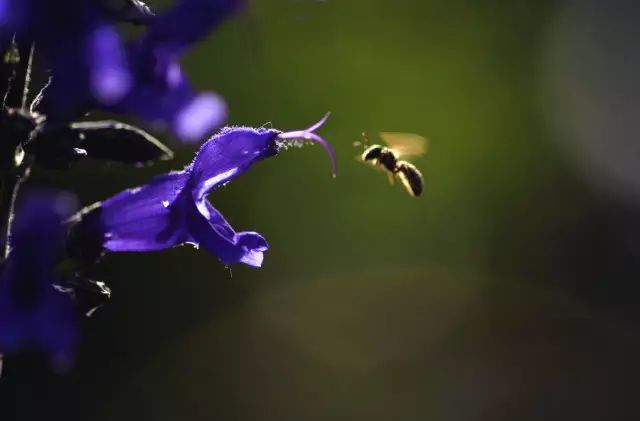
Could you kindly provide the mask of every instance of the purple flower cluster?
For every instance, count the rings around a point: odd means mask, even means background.
[[[260,161],[278,154],[282,149],[308,141],[321,144],[330,156],[335,176],[336,162],[332,146],[316,133],[329,115],[307,129],[285,132],[270,128],[224,127],[202,144],[193,161],[183,169],[156,177],[145,185],[123,191],[110,198],[74,212],[69,193],[30,193],[18,196],[20,184],[37,168],[69,169],[78,159],[106,160],[138,165],[173,157],[173,151],[143,129],[114,120],[92,121],[86,119],[94,109],[139,118],[149,123],[164,123],[181,141],[197,142],[226,121],[225,103],[217,94],[194,92],[180,66],[179,59],[191,45],[201,40],[226,17],[243,6],[240,0],[177,0],[165,11],[156,13],[139,0],[0,0],[0,99],[0,180],[2,184],[0,211],[4,252],[0,257],[0,356],[26,349],[40,349],[57,362],[71,362],[77,337],[77,318],[91,314],[109,298],[110,290],[104,283],[86,278],[86,271],[108,252],[150,252],[189,243],[203,248],[227,265],[238,263],[260,268],[269,245],[258,232],[234,230],[207,198],[209,192],[239,176]],[[50,76],[46,87],[29,98],[31,73],[40,70]],[[124,23],[144,26],[140,36],[126,40],[116,29]]]
[[[4,262],[0,276],[0,350],[7,352],[15,351],[27,347],[34,347],[42,349],[51,354],[57,361],[70,359],[76,339],[75,315],[71,300],[53,287],[60,282],[54,270],[64,246],[65,229],[62,223],[71,211],[69,198],[62,196],[48,196],[28,196],[16,215],[10,238],[11,250]]]
[[[101,108],[112,112],[136,116],[151,122],[159,122],[170,126],[180,139],[193,142],[201,139],[214,128],[220,126],[226,118],[226,107],[223,99],[213,93],[195,93],[180,67],[179,59],[189,47],[203,38],[222,20],[242,6],[241,0],[178,0],[173,7],[162,13],[154,14],[145,4],[138,0],[0,0],[0,40],[5,44],[14,37],[23,45],[36,44],[54,76],[49,93],[43,105],[49,117],[61,120],[73,118],[92,108]],[[122,20],[146,26],[144,32],[135,39],[125,40],[115,26]]]

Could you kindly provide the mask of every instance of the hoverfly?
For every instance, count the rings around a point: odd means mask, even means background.
[[[388,146],[377,145],[373,145],[365,149],[361,156],[361,160],[365,162],[371,162],[375,167],[380,168],[386,171],[390,181],[393,182],[394,178],[398,178],[411,196],[416,197],[422,193],[423,187],[423,177],[420,171],[412,164],[399,158],[410,156],[420,156],[426,152],[426,139],[420,135],[408,133],[388,132],[382,132],[378,135]],[[366,145],[369,141],[365,132],[362,135]]]

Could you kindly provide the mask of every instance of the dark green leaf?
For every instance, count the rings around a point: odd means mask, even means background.
[[[141,164],[159,160],[165,160],[173,158],[173,152],[158,140],[148,133],[134,126],[116,121],[108,120],[106,121],[81,122],[71,123],[71,129],[81,134],[81,142],[79,146],[86,151],[89,157],[97,159],[104,159],[131,164]]]

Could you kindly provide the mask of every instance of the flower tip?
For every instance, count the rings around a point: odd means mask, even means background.
[[[328,119],[331,113],[327,112],[320,120],[304,130],[298,130],[280,133],[277,137],[279,140],[290,141],[294,142],[300,139],[313,141],[320,144],[327,152],[331,160],[332,166],[332,175],[335,179],[337,175],[337,160],[332,145],[327,140],[315,133],[315,131],[322,127]]]
[[[331,111],[328,111],[319,121],[308,128],[305,130],[309,132],[314,132],[323,126],[331,115]]]
[[[332,146],[329,142],[317,135],[316,135],[321,141],[322,146],[326,149],[330,157],[332,164],[332,173],[331,171],[332,178],[337,178],[337,160]],[[329,118],[331,114],[331,111],[328,111],[320,120],[305,130],[310,133],[315,134],[314,132],[323,126]]]

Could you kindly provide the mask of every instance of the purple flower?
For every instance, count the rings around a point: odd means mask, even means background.
[[[192,163],[182,171],[172,172],[154,179],[148,185],[124,191],[101,203],[91,206],[76,216],[79,221],[74,229],[79,239],[96,238],[105,251],[147,251],[160,250],[187,243],[203,247],[227,265],[239,262],[256,267],[261,266],[264,252],[269,248],[264,238],[256,232],[236,232],[205,197],[212,189],[225,184],[246,171],[257,162],[277,154],[282,148],[307,140],[321,144],[330,155],[335,175],[335,158],[333,150],[329,143],[313,132],[323,125],[329,115],[305,130],[282,132],[274,129],[241,127],[227,127],[203,144]]]
[[[133,87],[122,100],[114,104],[112,109],[119,112],[135,114],[148,120],[167,123],[181,140],[193,142],[198,141],[224,122],[227,116],[226,106],[222,98],[212,93],[196,93],[187,80],[180,66],[179,61],[183,53],[192,45],[203,38],[218,24],[231,13],[240,8],[244,2],[237,0],[177,0],[172,8],[157,17],[142,36],[128,45],[128,57],[132,71]]]
[[[123,42],[116,28],[114,17],[102,3],[109,0],[0,0],[5,5],[0,7],[0,39],[4,48],[9,38],[14,36],[20,47],[25,51],[33,43],[38,53],[42,53],[54,79],[51,89],[57,95],[48,95],[44,104],[51,115],[66,118],[75,116],[87,102],[94,100],[100,104],[110,104],[120,99],[132,88],[132,80],[128,69]],[[129,0],[116,0],[124,4]]]
[[[42,105],[49,118],[58,121],[71,119],[94,107],[118,113],[133,115],[151,122],[167,125],[184,141],[198,141],[213,129],[224,123],[227,113],[223,99],[214,93],[196,93],[181,70],[179,60],[187,49],[205,36],[228,15],[242,6],[242,0],[176,0],[173,6],[163,13],[154,15],[146,5],[138,0],[0,0],[0,46],[5,46],[14,33],[21,45],[29,45],[33,42],[37,52],[43,52],[53,80]],[[115,27],[118,19],[147,25],[147,29],[139,38],[125,42]]]
[[[10,251],[7,259],[3,262],[0,274],[0,353],[9,353],[25,349],[39,349],[49,354],[55,362],[64,363],[70,361],[76,339],[76,315],[70,298],[54,288],[53,284],[59,281],[54,269],[63,251],[66,230],[62,223],[71,213],[71,201],[68,196],[36,195],[29,195],[19,208],[15,218],[10,238]]]

